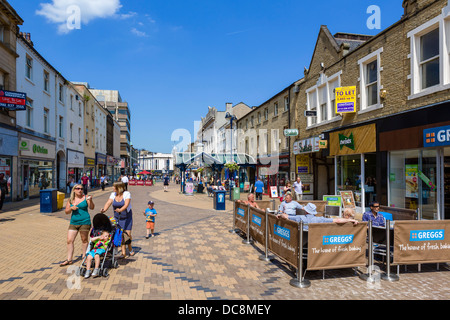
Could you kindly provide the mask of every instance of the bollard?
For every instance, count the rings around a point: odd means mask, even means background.
[[[268,207],[265,211],[265,250],[265,254],[260,256],[259,259],[263,261],[269,262],[269,261],[273,260],[273,256],[269,257],[268,251],[268,236],[269,232],[268,225],[268,214],[270,210]]]
[[[303,222],[300,222],[299,227],[299,241],[298,245],[299,253],[299,259],[298,263],[297,276],[295,279],[291,279],[290,281],[290,285],[291,285],[298,288],[306,288],[310,287],[311,284],[309,280],[303,278],[303,226]]]
[[[399,279],[398,275],[392,274],[390,272],[390,220],[386,220],[386,264],[387,272],[381,276],[382,279],[390,282],[399,281]]]
[[[250,233],[249,235],[250,231],[250,205],[248,205],[247,212],[247,239],[243,240],[243,243],[246,244],[250,244],[253,242],[250,239]]]
[[[233,204],[233,216],[232,218],[233,222],[233,226],[231,230],[228,231],[231,233],[236,234],[235,223],[235,216],[236,208],[235,210],[236,206],[236,201],[234,201]]]
[[[368,227],[368,238],[369,242],[368,247],[369,245],[368,260],[368,273],[366,274],[361,274],[359,275],[360,279],[365,280],[363,281],[376,282],[377,278],[373,276],[372,272],[373,264],[373,247],[372,226],[372,220],[369,220]]]

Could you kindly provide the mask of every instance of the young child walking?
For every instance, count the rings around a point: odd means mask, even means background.
[[[146,215],[146,228],[147,232],[146,239],[148,239],[151,232],[151,237],[155,236],[154,235],[155,218],[157,214],[157,212],[154,208],[154,203],[153,201],[149,201],[148,203],[148,207],[143,213],[145,217]]]

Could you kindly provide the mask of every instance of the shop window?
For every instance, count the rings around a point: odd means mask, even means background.
[[[389,158],[389,202],[390,206],[411,209],[415,210],[420,209],[421,215],[423,219],[437,219],[437,159],[436,150],[410,150],[406,151],[401,151],[391,152]]]
[[[360,154],[356,155],[338,156],[337,159],[337,191],[343,191],[348,190],[353,191],[355,199],[355,203],[357,207],[361,207],[361,155]]]

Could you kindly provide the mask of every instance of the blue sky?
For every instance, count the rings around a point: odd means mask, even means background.
[[[171,141],[172,132],[177,129],[187,129],[193,134],[194,122],[206,115],[209,105],[223,111],[227,102],[235,104],[243,102],[251,106],[257,106],[303,76],[303,68],[309,65],[319,30],[321,25],[327,25],[332,34],[343,32],[374,35],[398,21],[403,13],[402,0],[380,0],[304,1],[294,0],[156,0],[8,0],[25,22],[20,31],[30,32],[36,49],[68,80],[88,82],[93,88],[119,90],[123,99],[129,103],[132,116],[132,140],[134,147],[160,152],[170,152],[175,142]],[[70,4],[77,4],[81,11],[81,24],[79,29],[65,30],[59,26],[66,25],[65,10]],[[381,14],[381,29],[369,29],[366,22],[372,15],[366,11],[370,5],[379,6]]]

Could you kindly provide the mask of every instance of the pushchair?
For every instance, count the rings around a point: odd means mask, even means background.
[[[110,234],[110,240],[105,253],[100,256],[99,275],[105,277],[109,277],[109,268],[118,268],[118,262],[115,256],[116,247],[120,246],[121,242],[122,235],[122,231],[118,225],[104,214],[100,213],[94,216],[93,221],[93,227],[90,233],[90,238],[98,236],[104,231],[108,231]],[[86,265],[87,253],[93,249],[94,244],[90,241],[86,254],[80,266],[77,271],[77,276],[84,276],[86,273]],[[105,263],[109,260],[109,264]],[[92,260],[92,265],[94,262]]]

